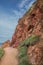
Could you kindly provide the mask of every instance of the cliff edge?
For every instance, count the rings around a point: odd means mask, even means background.
[[[29,37],[29,36],[33,34],[38,35],[42,36],[40,37],[43,38],[43,0],[36,0],[36,2],[34,2],[31,8],[25,13],[23,17],[19,19],[18,24],[16,27],[15,31],[12,37],[11,46],[15,46],[19,44],[19,42],[24,40]]]

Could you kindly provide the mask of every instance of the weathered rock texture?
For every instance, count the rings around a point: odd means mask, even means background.
[[[17,46],[18,46],[19,42],[26,39],[27,38],[31,35],[33,34],[38,35],[40,35],[40,41],[38,41],[35,45],[31,46],[29,46],[27,54],[28,54],[29,60],[31,64],[32,62],[32,65],[43,65],[43,0],[37,0],[32,6],[29,10],[29,11],[26,12],[26,15],[25,13],[23,17],[19,19],[18,24],[14,33],[12,37],[12,40],[10,45],[14,47]],[[2,62],[5,63],[0,65],[12,65],[10,64],[5,64],[8,63],[6,60],[6,63]],[[6,58],[6,56],[4,60],[8,59]],[[9,55],[7,56],[9,57],[11,56]],[[7,60],[9,61],[10,58]],[[15,62],[14,58],[13,61]],[[6,48],[6,43],[5,46]],[[9,52],[7,53],[9,54]],[[17,65],[16,63],[15,65]],[[9,47],[9,44],[8,45]],[[14,50],[14,52],[15,52],[15,51]],[[13,54],[13,53],[12,52],[12,54]],[[13,56],[12,55],[12,57],[13,57]],[[11,60],[12,62],[12,59]]]
[[[26,12],[26,15],[25,13],[23,17],[19,19],[18,24],[14,33],[12,37],[11,46],[17,46],[20,41],[24,40],[24,39],[29,37],[29,36],[33,34],[37,35],[41,35],[41,38],[43,38],[43,0],[37,0],[32,6],[29,10],[29,11]]]
[[[26,15],[25,13],[23,17],[19,19],[18,24],[14,33],[12,37],[11,46],[16,47],[14,46],[18,46],[19,42],[26,39],[27,38],[31,35],[33,34],[38,35],[40,35],[40,41],[38,41],[35,45],[31,46],[29,46],[28,51],[28,55],[30,63],[32,63],[32,65],[43,65],[43,40],[42,42],[43,38],[43,0],[37,0],[32,6],[26,13]]]
[[[43,40],[40,40],[40,42],[36,42],[38,43],[33,46],[29,46],[28,50],[28,54],[29,62],[33,64],[31,65],[43,65]]]
[[[5,41],[4,44],[3,42],[1,47],[6,48],[4,47],[9,47],[10,45],[10,40]]]

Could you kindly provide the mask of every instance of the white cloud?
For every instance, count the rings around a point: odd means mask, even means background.
[[[13,13],[17,16],[21,16],[21,12],[16,10],[13,10]]]
[[[15,19],[18,19],[21,18],[25,13],[32,5],[35,0],[31,1],[29,4],[26,4],[26,2],[28,2],[28,0],[22,0],[22,2],[19,4],[20,5],[20,9],[19,10],[12,10],[12,13],[13,13]],[[24,8],[21,8],[22,7],[25,5],[25,9]],[[26,9],[26,10],[25,10]]]
[[[20,4],[19,3],[19,8],[22,8],[28,0],[22,0]]]
[[[18,19],[22,17],[25,12],[25,10],[23,8],[21,9],[18,11],[19,10],[14,10],[12,11],[16,17],[17,19],[18,17]]]
[[[19,9],[23,9],[24,7],[25,10],[29,9],[36,0],[22,0],[20,4],[19,2],[18,8],[19,6]]]
[[[27,5],[25,7],[27,11],[32,5],[35,0],[32,1]]]
[[[20,2],[18,6],[20,11],[16,11],[14,10],[15,13],[19,16],[23,16],[23,13],[24,15],[26,11],[32,6],[33,2],[35,2],[35,0],[22,0],[21,3]]]

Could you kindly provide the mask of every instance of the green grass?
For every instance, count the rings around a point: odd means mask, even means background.
[[[22,46],[24,47],[19,48],[19,65],[31,65],[28,61],[27,51],[27,47],[26,46]]]
[[[39,40],[40,36],[32,35],[31,36],[20,42],[19,46],[22,47],[20,46],[26,45],[24,46],[28,45],[32,45],[36,43],[34,42],[37,42]]]
[[[0,48],[0,59],[3,57],[4,53],[4,52],[3,48]]]
[[[31,35],[31,36],[27,38],[23,41],[21,41],[18,47],[19,51],[19,57],[18,55],[19,59],[19,65],[32,65],[28,60],[27,49],[28,49],[27,45],[31,45],[35,44],[35,42],[39,41],[39,39],[40,37],[35,35]]]

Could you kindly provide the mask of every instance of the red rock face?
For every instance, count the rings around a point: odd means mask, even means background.
[[[28,51],[28,59],[31,64],[32,62],[32,65],[43,65],[43,40],[40,40],[37,44],[33,46],[29,46]]]
[[[43,38],[43,2],[42,4],[43,1],[42,0],[38,0],[35,4],[34,6],[34,3],[30,11],[26,12],[26,13],[20,20],[19,18],[18,24],[14,33],[12,37],[11,45],[14,46],[17,44],[18,46],[18,43],[28,37],[33,34],[38,35],[42,35]]]

